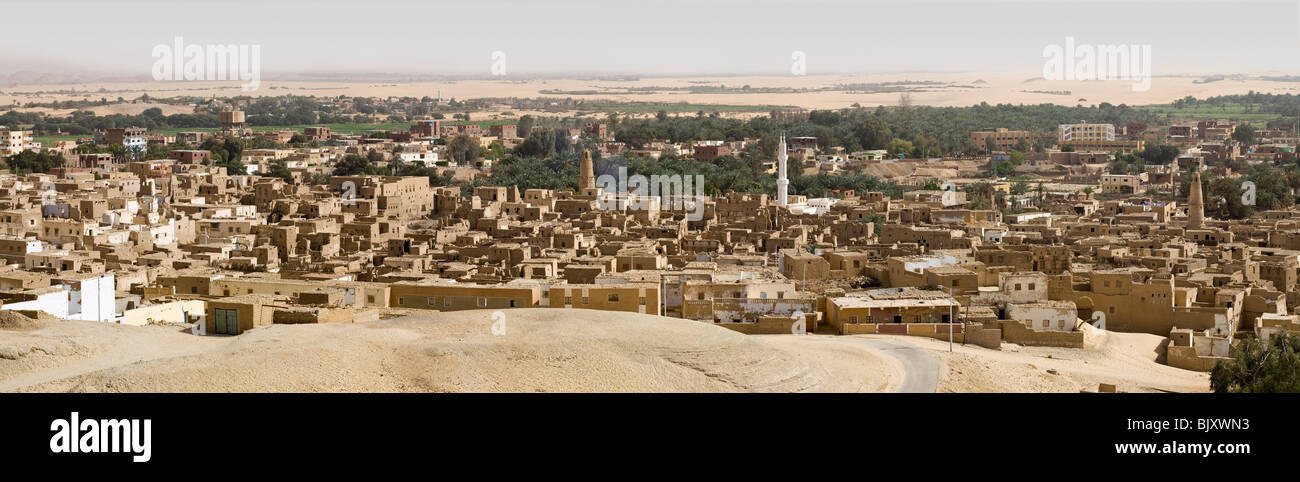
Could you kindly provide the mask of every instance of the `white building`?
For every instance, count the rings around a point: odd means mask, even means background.
[[[116,318],[115,298],[115,277],[111,274],[97,274],[87,276],[75,281],[41,290],[36,299],[2,305],[0,309],[7,310],[38,310],[43,311],[61,319],[114,322]]]
[[[1116,130],[1113,124],[1093,124],[1081,123],[1079,124],[1061,124],[1058,128],[1058,141],[1061,143],[1085,141],[1114,141],[1116,136]]]
[[[1008,304],[1006,310],[1008,319],[1021,321],[1034,330],[1043,331],[1058,331],[1069,332],[1074,331],[1078,321],[1076,308],[1073,302],[1065,301],[1042,301],[1033,303],[1013,304]]]

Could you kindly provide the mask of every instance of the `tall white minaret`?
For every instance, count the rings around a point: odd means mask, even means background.
[[[780,143],[778,155],[778,167],[777,196],[778,206],[787,206],[788,185],[789,183],[787,176],[787,163],[788,157],[787,152],[787,148],[784,135],[780,136]]]

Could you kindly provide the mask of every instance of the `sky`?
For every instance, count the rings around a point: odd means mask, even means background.
[[[507,72],[512,76],[584,74],[689,75],[790,73],[794,52],[802,52],[807,74],[919,72],[1041,72],[1045,47],[1073,37],[1077,45],[1150,45],[1154,75],[1225,73],[1300,72],[1300,1],[1054,1],[634,0],[311,1],[225,0],[7,0],[3,8],[7,20],[0,55],[0,75],[16,72],[100,72],[149,77],[154,46],[182,37],[186,45],[258,45],[263,78],[299,73],[400,73],[446,75],[489,75],[495,51],[504,53]]]

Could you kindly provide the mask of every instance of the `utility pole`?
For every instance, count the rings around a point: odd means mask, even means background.
[[[954,312],[954,307],[950,304],[949,306],[950,310],[949,327],[948,326],[949,336],[949,348],[950,354],[953,350],[953,324],[955,323]],[[952,287],[949,285],[950,303],[954,303],[955,303],[955,298],[953,298],[953,294]]]
[[[950,353],[953,352],[954,337],[953,332],[955,321],[954,308],[952,304],[956,302],[953,296],[953,291],[951,286],[946,286],[950,296],[948,328],[949,334],[949,349]],[[938,288],[942,290],[946,287],[939,284]]]

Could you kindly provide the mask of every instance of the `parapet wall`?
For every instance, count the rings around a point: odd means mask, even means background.
[[[964,342],[965,331],[963,325],[959,324],[929,323],[846,323],[841,326],[841,335],[880,334],[889,334],[930,337],[946,341],[949,337],[949,329],[952,328],[952,341],[957,342]]]
[[[1085,334],[1080,331],[1040,331],[1034,330],[1017,321],[1002,321],[1000,324],[1003,341],[1026,346],[1045,346],[1054,347],[1085,348]]]
[[[275,310],[273,314],[273,323],[278,324],[330,323],[354,323],[355,311],[350,308],[319,308],[316,309]]]
[[[745,334],[791,334],[795,319],[790,316],[769,315],[760,317],[757,322],[715,322],[701,321]],[[807,313],[805,317],[804,329],[806,333],[812,333],[816,331],[820,313]]]
[[[1201,356],[1197,355],[1194,347],[1188,346],[1176,346],[1172,344],[1167,349],[1166,364],[1177,368],[1194,371],[1207,372],[1211,371],[1216,363],[1220,361],[1231,360],[1227,357]]]

